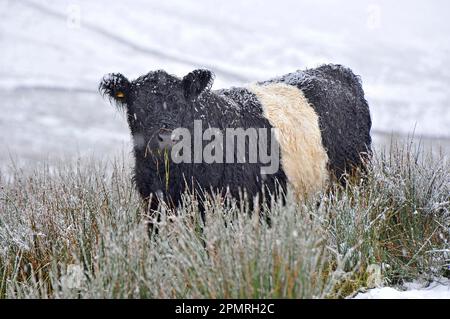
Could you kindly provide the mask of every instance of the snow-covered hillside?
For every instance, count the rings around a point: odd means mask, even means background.
[[[110,152],[122,144],[128,145],[129,138],[125,120],[102,100],[95,89],[104,73],[120,72],[132,79],[156,68],[181,76],[196,67],[206,67],[217,73],[214,88],[238,85],[329,62],[347,65],[361,76],[372,111],[374,133],[380,136],[394,132],[405,134],[412,132],[428,137],[450,138],[450,48],[450,23],[447,16],[450,6],[447,1],[347,1],[327,0],[318,2],[310,0],[298,1],[197,1],[189,0],[163,1],[74,1],[1,0],[0,8],[0,90],[3,97],[0,107],[0,148],[0,163],[8,159],[10,153],[24,159],[33,159],[78,151],[85,154],[94,150],[98,153]]]

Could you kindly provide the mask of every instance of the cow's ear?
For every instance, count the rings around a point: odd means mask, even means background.
[[[202,69],[198,69],[191,72],[185,76],[182,80],[182,87],[184,94],[187,99],[194,99],[198,96],[203,92],[210,89],[212,85],[214,80],[214,76],[212,72],[208,70]]]
[[[123,103],[127,100],[128,96],[127,96],[130,90],[131,84],[127,78],[123,75],[119,73],[112,73],[104,76],[99,86],[99,91],[103,96],[107,96],[111,99],[115,100],[117,102]]]

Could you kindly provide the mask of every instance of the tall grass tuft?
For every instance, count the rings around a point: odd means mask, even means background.
[[[378,285],[397,284],[410,279],[449,276],[450,236],[450,164],[444,155],[425,153],[416,145],[409,144],[405,146],[394,145],[387,151],[377,152],[365,177],[343,186],[335,184],[326,192],[307,202],[298,203],[288,195],[287,204],[274,201],[271,209],[256,206],[256,212],[249,212],[234,199],[214,196],[206,204],[206,224],[202,225],[195,196],[186,192],[181,206],[175,210],[162,205],[158,236],[149,236],[146,224],[147,218],[132,184],[127,160],[118,159],[109,164],[96,161],[81,160],[56,166],[42,165],[27,173],[14,168],[9,175],[0,177],[0,298],[338,298],[350,295],[358,290]],[[269,224],[260,216],[270,216]]]

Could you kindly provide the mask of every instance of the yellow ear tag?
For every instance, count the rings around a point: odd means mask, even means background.
[[[120,91],[116,93],[116,97],[119,98],[123,98],[125,96],[123,92]]]

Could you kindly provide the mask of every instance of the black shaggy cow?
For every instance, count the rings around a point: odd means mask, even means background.
[[[195,70],[181,79],[162,70],[151,72],[130,82],[123,74],[111,74],[105,77],[99,87],[100,92],[116,102],[118,106],[125,109],[134,144],[134,155],[135,159],[134,180],[140,195],[145,199],[162,199],[176,206],[180,201],[182,193],[188,188],[211,192],[224,192],[228,189],[232,196],[239,197],[244,190],[250,199],[264,191],[274,193],[279,185],[284,191],[289,183],[300,198],[321,190],[331,178],[341,179],[355,167],[362,167],[371,149],[371,120],[369,110],[359,78],[349,69],[339,65],[324,65],[317,68],[291,73],[278,78],[240,88],[212,91],[213,75],[209,70]],[[193,134],[200,120],[202,125],[201,132],[213,127],[221,131],[232,128],[246,132],[250,128],[258,129],[267,140],[267,156],[278,156],[280,167],[269,173],[263,171],[267,165],[259,154],[256,161],[250,162],[250,149],[262,136],[253,141],[249,133],[244,140],[245,154],[234,151],[234,146],[221,141],[211,148],[223,158],[232,151],[233,162],[207,161],[198,156],[193,149],[181,151],[192,161],[178,162],[171,157],[170,152],[181,139],[173,134],[177,128],[184,128]],[[213,139],[211,135],[200,140],[201,149],[206,149]],[[275,154],[273,146],[275,141],[281,152]],[[153,200],[150,204],[154,210],[159,200]],[[272,128],[278,129],[274,134]]]

